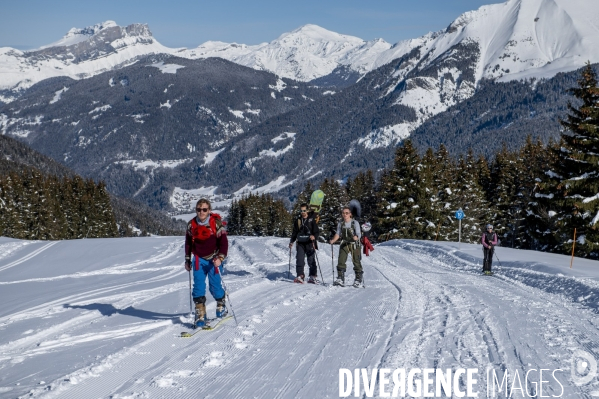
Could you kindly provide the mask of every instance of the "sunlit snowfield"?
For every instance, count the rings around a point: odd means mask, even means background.
[[[287,278],[289,256],[288,239],[231,237],[225,278],[239,325],[232,318],[214,331],[201,332],[191,339],[178,336],[189,327],[189,278],[183,267],[183,240],[180,236],[121,239],[94,239],[53,242],[0,240],[0,397],[121,398],[318,398],[339,396],[339,369],[374,368],[478,368],[479,397],[486,397],[486,369],[518,371],[522,375],[529,369],[564,369],[559,375],[564,391],[562,397],[575,398],[599,395],[599,379],[577,387],[569,374],[573,351],[582,350],[599,358],[599,262],[575,258],[572,270],[567,256],[498,248],[493,278],[480,275],[482,253],[481,246],[417,241],[393,241],[377,247],[370,257],[363,258],[366,288],[320,286],[292,284]],[[332,283],[331,247],[325,244],[317,254],[326,284]],[[558,395],[561,387],[552,383],[543,394]],[[213,316],[215,309],[213,297],[208,296],[208,313]],[[350,264],[345,282],[354,281]]]

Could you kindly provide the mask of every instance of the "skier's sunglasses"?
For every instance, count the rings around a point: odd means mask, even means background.
[[[307,213],[307,209],[301,209],[300,212],[303,213]]]
[[[344,212],[341,213],[343,214],[351,214],[351,212],[344,211]]]
[[[196,211],[199,212],[208,212],[209,210],[209,208],[196,208]]]

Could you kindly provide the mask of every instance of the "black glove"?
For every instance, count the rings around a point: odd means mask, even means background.
[[[186,259],[185,262],[185,266],[186,270],[190,271],[191,269],[191,261],[190,259]]]

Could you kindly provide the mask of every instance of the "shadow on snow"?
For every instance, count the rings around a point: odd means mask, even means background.
[[[111,304],[93,303],[86,305],[76,305],[64,304],[63,307],[69,309],[80,309],[98,311],[104,316],[108,317],[117,314],[136,317],[148,320],[172,320],[174,324],[184,324],[180,321],[179,317],[188,315],[190,313],[164,314],[135,308],[131,306],[123,309],[117,309]]]

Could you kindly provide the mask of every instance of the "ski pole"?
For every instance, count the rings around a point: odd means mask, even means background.
[[[322,273],[319,262],[317,255],[315,245],[313,241],[312,243],[316,260],[317,264],[321,277],[323,284],[324,286],[325,284]]]
[[[229,303],[230,308],[237,326],[238,326],[238,322],[236,316],[234,312],[233,306],[228,293],[225,282],[223,278],[222,273],[218,273],[220,274],[222,284],[225,291],[226,296]],[[217,268],[216,268],[217,270],[219,269]]]
[[[333,255],[334,248],[332,243],[331,246],[331,252],[332,268],[332,275],[333,281],[335,280],[334,273],[334,261],[333,257],[334,253]]]
[[[494,253],[498,262],[500,267],[502,267],[501,263],[495,251],[493,250]]]
[[[192,297],[192,293],[191,276],[191,271],[192,270],[188,271],[189,275],[189,284],[190,302],[190,318],[193,314],[193,307],[192,303],[193,303]]]
[[[291,259],[292,249],[290,246],[289,251],[289,260],[288,275],[288,279],[290,279],[290,271]]]

